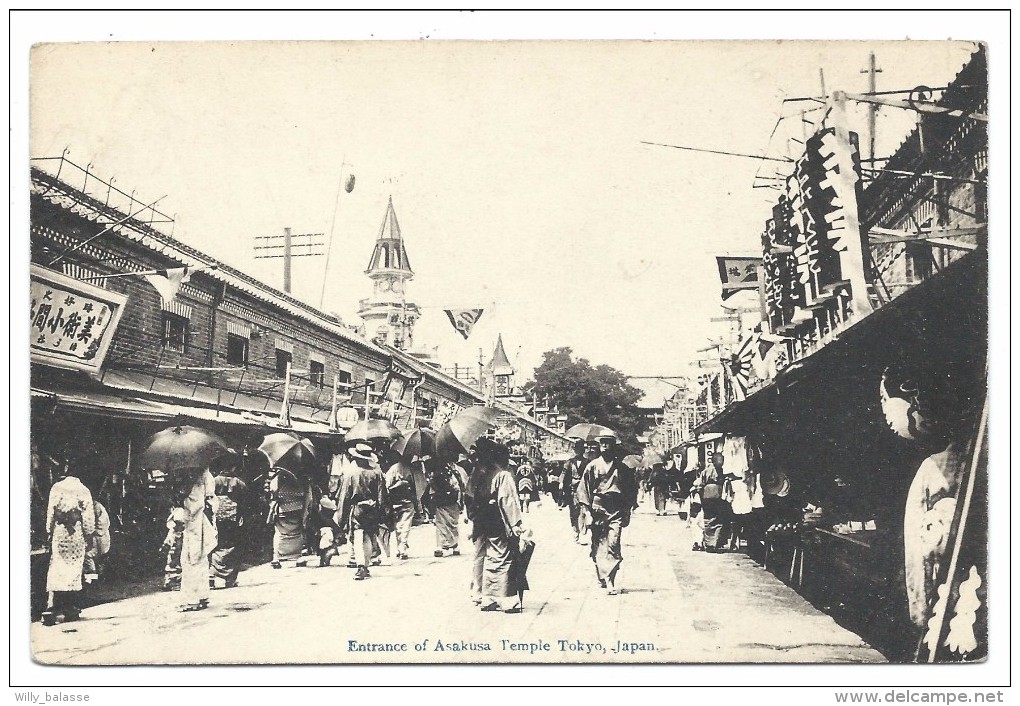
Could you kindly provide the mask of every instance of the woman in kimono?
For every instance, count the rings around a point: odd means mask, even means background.
[[[462,503],[462,492],[458,473],[450,467],[433,468],[426,478],[426,486],[422,501],[434,518],[436,541],[435,557],[442,557],[448,552],[454,556],[459,555],[459,525]]]
[[[209,558],[217,543],[217,534],[214,522],[213,500],[216,494],[214,478],[208,470],[202,470],[194,481],[180,508],[183,525],[181,556],[181,611],[196,611],[208,607],[210,584],[209,575],[210,571]]]
[[[726,479],[723,473],[724,456],[716,451],[711,458],[711,464],[704,469],[695,485],[700,491],[704,525],[703,544],[703,551],[711,553],[724,552],[730,508],[730,504],[723,498],[723,485]]]
[[[472,461],[475,467],[468,481],[468,518],[473,522],[471,538],[475,550],[472,574],[472,590],[474,603],[483,611],[521,612],[521,593],[527,588],[521,552],[522,536],[526,534],[522,524],[522,513],[515,479],[508,469],[509,453],[505,448],[483,437],[476,442]]]
[[[616,585],[616,579],[622,560],[622,529],[630,524],[631,513],[638,505],[638,486],[634,472],[618,458],[617,438],[613,436],[597,437],[601,455],[588,463],[584,470],[577,491],[577,500],[591,516],[591,557],[595,565],[597,579],[602,587],[606,588],[608,595],[615,595],[620,592]]]
[[[248,489],[244,481],[236,476],[236,468],[231,458],[227,456],[229,460],[221,466],[215,478],[217,545],[211,556],[212,586],[217,589],[224,589],[236,586],[240,566],[241,550],[244,534],[245,517],[248,506]]]
[[[270,471],[269,480],[270,508],[269,519],[274,525],[274,532],[272,568],[281,569],[284,562],[293,562],[297,567],[306,566],[307,560],[304,556],[306,520],[310,509],[311,497],[310,484],[289,470],[279,467],[275,467]]]
[[[42,617],[43,625],[54,625],[58,615],[62,615],[65,622],[76,621],[80,615],[80,598],[83,587],[82,580],[86,554],[92,547],[96,516],[91,493],[85,485],[76,477],[66,463],[58,473],[59,479],[51,488],[47,506],[47,528],[50,550],[50,561],[47,576],[48,606]]]

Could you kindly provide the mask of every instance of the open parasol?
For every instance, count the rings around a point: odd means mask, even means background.
[[[437,456],[449,460],[454,460],[461,454],[465,454],[478,439],[483,436],[497,421],[499,414],[498,410],[488,407],[470,407],[460,412],[456,415],[441,428],[436,436],[436,446]]]
[[[566,437],[574,439],[587,440],[592,427],[598,426],[590,423],[580,423],[574,425],[564,433]]]
[[[226,443],[215,434],[195,426],[175,426],[156,433],[149,440],[138,461],[140,468],[159,470],[169,475],[180,475],[207,468],[212,461],[218,457],[230,453]]]
[[[404,436],[395,440],[390,447],[404,459],[409,460],[416,456],[421,459],[427,456],[434,456],[436,452],[436,434],[430,430],[424,429],[417,429]]]
[[[641,467],[642,463],[642,459],[640,456],[632,454],[624,457],[621,461],[622,463],[633,470],[636,470]]]
[[[285,468],[293,472],[304,469],[316,456],[314,446],[310,441],[290,432],[279,432],[267,435],[258,449],[267,457],[271,466]]]
[[[611,437],[619,441],[619,436],[617,432],[610,428],[602,425],[592,424],[585,441],[593,441],[601,437]]]
[[[654,449],[646,448],[640,462],[644,469],[651,469],[653,466],[667,463],[665,454],[658,450]]]
[[[401,431],[388,420],[380,419],[368,419],[357,422],[345,435],[345,441],[349,443],[353,441],[365,441],[382,440],[389,442],[399,439],[402,435]]]

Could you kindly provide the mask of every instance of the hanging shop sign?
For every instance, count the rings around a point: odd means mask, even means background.
[[[124,309],[128,296],[88,284],[32,264],[31,269],[30,309],[31,363],[98,373],[101,369]]]
[[[804,324],[815,326],[815,309],[831,309],[831,317],[820,317],[824,322],[841,321],[861,313],[866,304],[867,274],[863,265],[863,253],[867,245],[858,220],[857,209],[861,190],[860,165],[856,133],[829,128],[818,132],[807,140],[804,154],[798,159],[762,235],[765,303],[771,330],[779,332],[796,329]]]
[[[455,416],[463,407],[449,400],[442,399],[439,400],[431,421],[430,428],[437,431],[447,422]]]
[[[717,256],[717,263],[719,271],[722,289],[722,299],[726,300],[735,293],[742,290],[757,290],[759,281],[759,270],[762,264],[762,258],[752,257]]]
[[[383,417],[392,421],[397,417],[398,412],[402,406],[401,401],[406,389],[407,379],[392,371],[387,375],[379,410],[379,414]]]

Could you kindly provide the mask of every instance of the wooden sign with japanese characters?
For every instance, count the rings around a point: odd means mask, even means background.
[[[122,314],[128,296],[82,282],[38,266],[31,267],[30,316],[30,346],[32,363],[93,372],[100,370]]]

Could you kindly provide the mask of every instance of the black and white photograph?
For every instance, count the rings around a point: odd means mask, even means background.
[[[11,152],[12,242],[12,357],[12,497],[11,584],[23,583],[9,619],[28,642],[11,645],[47,679],[104,681],[104,669],[167,666],[155,679],[173,683],[175,666],[259,667],[371,665],[555,665],[568,675],[581,666],[840,665],[839,684],[862,683],[853,670],[878,665],[955,665],[960,672],[1002,657],[988,635],[1008,618],[1008,537],[990,532],[990,497],[1008,491],[1008,467],[990,462],[990,264],[1008,255],[1008,215],[990,208],[990,178],[1008,183],[1008,147],[989,148],[996,103],[989,104],[989,62],[1009,49],[976,29],[917,39],[902,12],[872,38],[770,39],[798,13],[774,13],[768,35],[716,39],[663,35],[486,39],[428,34],[245,38],[231,33],[160,38],[94,33],[79,42],[37,28],[27,61],[26,152]],[[345,13],[281,13],[281,21],[344,23]],[[609,29],[614,13],[578,13]],[[224,13],[272,23],[273,13]]]

